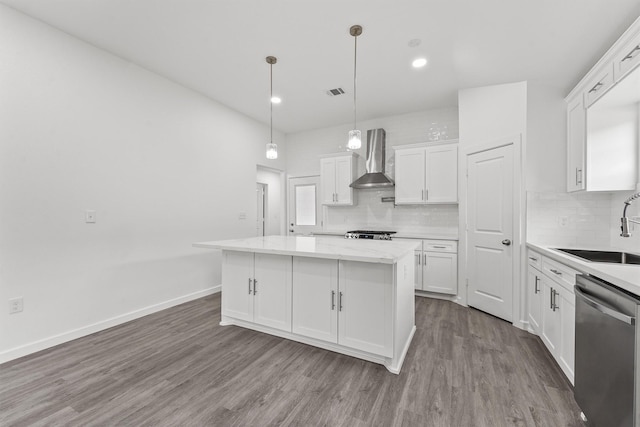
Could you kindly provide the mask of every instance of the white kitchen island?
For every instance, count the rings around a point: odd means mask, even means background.
[[[293,340],[384,365],[391,372],[398,374],[415,331],[414,286],[414,252],[418,243],[402,241],[381,241],[340,239],[320,237],[269,236],[233,240],[193,243],[197,247],[222,250],[222,308],[221,325],[235,325]]]

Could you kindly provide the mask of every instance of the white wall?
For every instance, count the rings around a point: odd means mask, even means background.
[[[527,121],[527,82],[522,82],[459,90],[459,115],[460,123],[459,130],[461,147],[465,147],[489,141],[499,140],[517,135],[522,135],[526,137]]]
[[[411,231],[423,233],[438,233],[457,234],[457,205],[427,206],[398,206],[394,207],[393,203],[381,203],[381,197],[390,197],[394,195],[393,190],[354,190],[357,204],[351,207],[324,207],[324,229],[344,232],[349,229],[368,227],[376,229],[388,228],[398,231]],[[366,157],[366,130],[377,128],[384,128],[386,132],[386,173],[393,178],[395,174],[395,158],[393,146],[428,141],[429,130],[432,126],[447,127],[448,139],[458,139],[458,115],[456,106],[441,108],[359,122],[359,127],[363,135],[363,145],[357,152],[360,157],[358,163],[358,177],[365,172],[364,161]],[[287,147],[287,171],[290,176],[307,176],[320,174],[319,155],[346,151],[347,134],[353,125],[345,125],[286,135]]]
[[[0,185],[0,308],[0,362],[106,327],[153,310],[211,292],[220,282],[219,253],[191,247],[192,242],[254,235],[255,231],[255,195],[256,163],[264,163],[264,144],[268,128],[215,102],[6,7],[0,6]],[[7,299],[20,296],[24,298],[24,312],[8,316]],[[97,224],[84,224],[85,209],[97,210]],[[282,149],[281,157],[272,165],[284,170],[286,149]],[[276,133],[276,141],[284,148],[283,135]],[[237,219],[240,212],[248,214],[246,220]]]

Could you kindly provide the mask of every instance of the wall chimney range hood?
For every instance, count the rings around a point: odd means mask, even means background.
[[[372,129],[367,131],[366,173],[351,184],[350,187],[358,189],[381,188],[390,188],[394,186],[394,182],[384,173],[385,163],[385,143],[386,133],[384,129],[381,128],[377,129]]]

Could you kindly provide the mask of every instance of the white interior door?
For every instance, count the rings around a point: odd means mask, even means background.
[[[508,145],[467,155],[467,213],[468,229],[467,233],[468,243],[467,247],[468,265],[468,304],[481,310],[511,322],[513,315],[513,245],[513,190],[514,177],[513,164],[513,145]]]
[[[322,230],[322,221],[320,197],[320,176],[311,176],[309,177],[290,178],[289,181],[288,216],[289,220],[288,235],[308,235]]]

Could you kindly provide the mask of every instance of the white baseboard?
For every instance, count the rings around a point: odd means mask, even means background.
[[[210,288],[199,291],[166,301],[139,309],[79,328],[33,342],[1,352],[0,353],[0,363],[4,363],[63,343],[104,330],[159,311],[221,291],[221,284]]]

